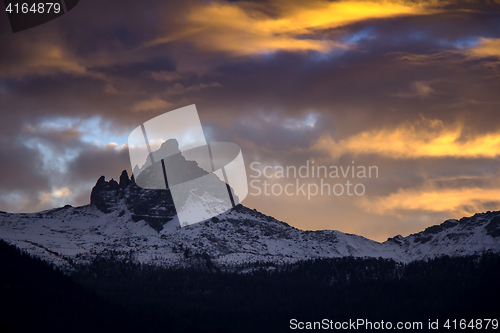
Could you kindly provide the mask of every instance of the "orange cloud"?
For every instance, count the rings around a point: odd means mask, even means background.
[[[102,75],[89,71],[85,61],[66,48],[63,44],[58,41],[42,40],[34,40],[29,39],[18,41],[16,45],[18,56],[17,62],[9,64],[8,66],[0,66],[0,77],[22,77],[28,75],[43,75],[68,74],[80,76],[88,76],[100,79],[104,79]]]
[[[141,101],[135,104],[131,107],[131,110],[135,112],[147,111],[154,110],[162,108],[167,108],[172,105],[168,102],[161,99],[157,97],[153,97],[153,98]]]
[[[248,2],[222,3],[212,2],[207,5],[194,8],[188,15],[180,30],[147,44],[155,45],[183,38],[189,40],[200,48],[213,51],[221,51],[236,55],[251,55],[282,50],[295,51],[313,50],[320,52],[327,52],[335,48],[348,48],[349,45],[330,40],[324,40],[306,37],[310,33],[339,27],[363,20],[385,18],[406,15],[420,15],[434,12],[445,2],[429,1],[365,1],[361,0],[353,1],[342,0],[333,2],[320,0],[308,1],[290,1],[274,0],[264,9],[261,4]]]
[[[367,211],[371,213],[382,214],[397,214],[405,210],[436,212],[447,212],[455,216],[465,216],[473,212],[479,212],[488,210],[487,205],[496,202],[498,207],[500,200],[500,188],[470,187],[448,188],[436,185],[435,181],[429,181],[417,188],[401,189],[387,196],[372,198],[365,198],[361,205]]]
[[[471,57],[481,58],[488,57],[493,57],[500,58],[500,38],[480,38],[478,44],[474,47],[469,48],[464,52]]]
[[[488,69],[496,69],[500,64],[500,38],[479,38],[476,45],[459,49],[445,50],[430,54],[414,54],[398,52],[394,53],[400,60],[411,62],[414,65],[436,65],[449,64],[457,66],[463,66],[464,62],[475,60],[481,60],[480,64],[473,64],[473,66],[485,67]]]
[[[500,132],[487,133],[464,137],[463,133],[464,129],[463,123],[446,124],[439,120],[431,120],[423,118],[420,122],[412,123],[405,123],[395,127],[365,131],[343,140],[335,141],[328,135],[320,138],[312,148],[326,151],[335,158],[345,153],[360,154],[376,154],[395,159],[410,159],[426,157],[483,158],[495,158],[500,156]]]
[[[410,92],[403,92],[395,94],[394,95],[394,96],[404,98],[423,97],[427,97],[435,94],[436,92],[430,85],[428,82],[422,81],[416,81],[412,83]]]
[[[67,187],[64,187],[60,188],[56,188],[51,191],[52,192],[47,192],[40,194],[40,205],[44,206],[50,203],[55,200],[68,197],[72,194],[71,190]]]
[[[34,29],[30,33],[12,37],[7,41],[9,42],[5,47],[10,50],[11,56],[7,60],[0,64],[0,77],[19,78],[32,75],[41,76],[67,75],[88,77],[112,83],[109,76],[99,71],[98,68],[120,64],[128,64],[143,60],[144,56],[133,52],[123,52],[122,49],[114,51],[103,50],[90,54],[84,54],[80,53],[81,45],[76,46],[66,39],[61,31],[56,32],[50,31],[46,32]],[[117,93],[109,86],[106,92],[111,93]]]

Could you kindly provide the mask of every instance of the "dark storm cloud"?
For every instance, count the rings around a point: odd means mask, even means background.
[[[71,179],[77,179],[81,181],[95,182],[101,175],[105,175],[107,179],[113,178],[118,179],[122,170],[128,170],[129,175],[132,174],[130,164],[129,154],[126,146],[120,149],[112,145],[103,147],[89,146],[85,149],[74,159],[68,163],[68,177]]]
[[[7,191],[13,191],[17,190],[26,191],[35,191],[48,186],[48,180],[41,167],[43,164],[40,152],[36,149],[27,147],[19,140],[2,138],[0,146],[0,159],[2,162],[0,166],[0,189]]]
[[[118,6],[106,20],[98,20],[99,13],[94,13],[93,29],[77,29],[77,25],[83,25],[93,7],[88,4],[81,9],[81,14],[50,27],[50,33],[44,40],[58,40],[60,49],[72,56],[64,68],[57,70],[57,65],[50,62],[36,65],[47,71],[62,70],[66,75],[47,80],[46,76],[39,80],[44,82],[42,90],[36,79],[23,80],[21,84],[12,81],[7,83],[21,97],[24,93],[40,107],[25,106],[23,114],[39,113],[45,116],[49,113],[90,115],[100,114],[123,124],[141,121],[150,116],[131,112],[131,106],[154,97],[175,106],[182,102],[196,102],[210,107],[211,113],[221,113],[224,117],[238,116],[237,109],[256,110],[263,109],[267,113],[271,108],[301,115],[309,107],[346,117],[343,126],[335,132],[342,136],[342,127],[351,132],[358,123],[360,129],[365,125],[349,114],[357,113],[371,122],[396,121],[418,113],[437,113],[428,107],[442,100],[448,103],[452,97],[463,96],[463,90],[467,90],[471,96],[466,100],[485,101],[498,86],[485,82],[477,89],[481,96],[474,96],[468,87],[454,87],[457,83],[470,80],[471,73],[454,73],[457,68],[436,72],[442,64],[425,68],[415,67],[390,55],[396,52],[415,53],[428,53],[440,48],[453,47],[445,44],[466,40],[472,36],[490,36],[496,34],[498,18],[494,13],[466,13],[458,12],[363,22],[342,27],[346,34],[359,32],[367,27],[373,27],[351,52],[333,51],[330,56],[312,52],[296,53],[285,52],[247,58],[230,59],[221,55],[215,58],[210,52],[192,48],[184,51],[195,54],[193,61],[201,64],[210,59],[215,67],[203,75],[185,74],[176,82],[162,82],[154,79],[154,74],[175,72],[176,63],[184,60],[170,44],[136,50],[140,42],[152,39],[170,24],[158,18],[177,12],[145,5],[140,7]],[[433,81],[437,78],[437,85],[443,86],[430,100],[411,103],[393,97],[398,94],[410,93],[415,81]],[[454,117],[455,110],[439,110],[443,117]],[[19,51],[15,44],[8,49]],[[188,89],[197,86],[203,89]]]
[[[456,50],[476,40],[477,36],[498,34],[498,29],[490,30],[499,19],[491,14],[474,14],[472,18],[464,18],[465,12],[443,19],[438,15],[408,19],[395,19],[388,22],[369,23],[373,28],[351,52],[332,52],[333,55],[277,53],[254,60],[221,66],[217,69],[218,81],[225,89],[201,92],[197,95],[206,98],[206,104],[224,101],[224,105],[214,105],[212,109],[244,110],[248,112],[271,112],[275,110],[285,110],[290,114],[303,114],[308,109],[314,109],[334,115],[343,120],[336,132],[340,137],[366,127],[367,122],[372,125],[398,122],[423,115],[453,121],[459,113],[477,125],[476,129],[481,131],[483,126],[492,130],[491,116],[496,118],[496,96],[494,92],[500,87],[497,79],[488,77],[488,68],[476,68],[472,70],[462,62],[448,62],[446,58],[442,62],[428,63],[421,67],[401,57],[401,53],[410,54],[433,54],[449,48]],[[428,96],[419,95],[415,85],[427,85],[434,92]],[[458,25],[465,32],[460,36],[446,34]],[[475,111],[484,113],[487,117],[473,117]],[[472,26],[473,33],[465,33],[468,25]],[[364,28],[359,24],[352,29],[358,31]],[[399,97],[405,96],[414,98],[409,101]],[[429,25],[431,19],[440,23]],[[485,23],[481,31],[479,22]],[[473,87],[466,82],[475,82]]]

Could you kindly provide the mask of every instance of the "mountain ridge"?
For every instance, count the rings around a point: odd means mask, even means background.
[[[151,190],[141,188],[135,184],[134,177],[129,178],[127,172],[123,171],[118,182],[100,177],[91,192],[91,204],[78,207],[66,206],[32,214],[19,214],[0,212],[0,238],[30,253],[61,266],[70,268],[76,263],[88,262],[99,256],[116,256],[143,263],[166,266],[187,266],[203,262],[207,258],[220,267],[235,267],[257,262],[267,262],[281,264],[316,258],[358,257],[387,258],[403,263],[446,255],[461,256],[491,252],[500,253],[500,212],[479,213],[459,220],[449,219],[440,224],[431,226],[420,232],[403,237],[399,235],[382,242],[377,242],[364,237],[335,230],[301,230],[241,204],[221,215],[190,226],[180,227],[169,190]]]

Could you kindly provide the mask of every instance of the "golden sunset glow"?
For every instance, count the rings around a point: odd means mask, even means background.
[[[500,58],[500,38],[480,38],[477,46],[469,49],[468,52],[469,55],[477,57],[495,57]]]
[[[26,56],[23,61],[19,66],[0,66],[0,77],[21,77],[25,75],[45,75],[63,73],[68,73],[74,75],[89,75],[86,68],[77,57],[70,52],[63,46],[56,43],[52,43],[40,41],[31,41],[27,43],[20,43],[19,47],[25,52]]]
[[[132,106],[131,110],[135,112],[148,111],[153,110],[161,108],[165,108],[169,106],[168,102],[165,101],[157,97],[155,97],[150,99],[141,101]]]
[[[66,187],[61,187],[63,188],[57,188],[49,192],[41,194],[40,198],[41,204],[41,205],[49,203],[53,200],[56,199],[62,199],[66,197],[69,197],[72,193],[70,189]]]
[[[445,65],[460,65],[468,61],[473,61],[482,60],[482,66],[489,68],[498,66],[500,63],[500,38],[486,38],[482,37],[477,39],[476,43],[474,45],[442,50],[428,54],[420,54],[397,52],[394,54],[401,60],[410,62],[414,65],[418,65],[422,66],[436,64]]]
[[[312,50],[322,52],[328,52],[333,49],[338,48],[344,49],[350,47],[348,43],[326,39],[312,38],[306,37],[309,33],[333,29],[364,20],[386,18],[408,15],[420,15],[436,12],[445,2],[425,1],[340,1],[331,2],[330,1],[273,1],[271,7],[275,11],[272,15],[265,13],[259,5],[248,2],[224,3],[213,2],[205,6],[196,7],[187,15],[186,22],[181,26],[180,31],[158,39],[149,44],[154,45],[173,41],[182,37],[189,40],[202,49],[227,52],[234,55],[246,55],[257,54],[282,50],[297,51]]]
[[[405,123],[395,127],[361,132],[343,140],[335,141],[329,136],[320,138],[314,148],[327,151],[334,157],[345,153],[360,154],[376,154],[397,159],[412,159],[425,157],[440,158],[448,157],[461,158],[494,158],[500,155],[500,132],[476,134],[472,136],[464,136],[464,124],[460,122],[446,124],[439,120],[424,119],[415,123]]]
[[[363,208],[370,212],[378,214],[400,214],[405,210],[436,212],[448,212],[457,216],[466,216],[475,212],[481,212],[486,210],[483,203],[500,202],[500,189],[475,187],[452,189],[454,188],[439,188],[431,186],[427,186],[422,189],[418,188],[402,189],[387,196],[367,200],[363,202]]]

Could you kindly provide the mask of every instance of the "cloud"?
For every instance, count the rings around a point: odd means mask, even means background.
[[[67,74],[81,76],[87,76],[102,79],[101,75],[89,71],[84,60],[64,46],[64,43],[55,37],[47,39],[39,39],[35,38],[17,39],[12,38],[12,42],[9,47],[14,48],[17,58],[6,59],[6,61],[0,68],[0,77],[8,78],[10,77],[17,78],[21,78],[28,75],[38,75],[45,76],[50,75]]]
[[[335,49],[345,49],[350,48],[348,44],[333,40],[315,37],[313,35],[319,32],[344,26],[366,20],[388,18],[409,15],[423,15],[437,12],[444,2],[430,1],[339,1],[331,2],[319,0],[305,2],[299,1],[271,1],[265,4],[245,1],[232,3],[212,2],[208,4],[194,6],[187,15],[184,24],[180,25],[179,30],[145,44],[148,46],[169,43],[178,39],[188,40],[201,49],[211,51],[219,51],[238,56],[261,54],[279,51],[315,51],[325,53]]]
[[[130,175],[131,173],[130,159],[127,145],[118,145],[112,143],[102,146],[88,145],[86,149],[82,150],[78,155],[68,163],[67,181],[74,180],[81,182],[90,182],[91,186],[101,175],[105,175],[108,178],[118,178],[122,170],[128,170]],[[84,189],[84,192],[90,194],[91,187]],[[98,168],[94,167],[99,164]]]
[[[416,81],[411,84],[411,87],[410,92],[403,92],[395,94],[394,95],[394,96],[404,98],[423,97],[427,97],[436,93],[435,89],[432,88],[428,82],[422,81]]]
[[[43,156],[37,149],[24,145],[21,140],[6,140],[0,137],[0,190],[4,190],[8,192],[31,190],[35,191],[47,187],[49,182],[41,167],[43,164]]]
[[[452,124],[447,124],[440,120],[423,118],[419,121],[412,123],[407,122],[391,128],[368,130],[351,136],[345,139],[336,141],[328,135],[322,136],[316,143],[314,148],[328,152],[333,156],[339,156],[346,153],[357,155],[362,154],[377,154],[396,159],[437,158],[453,157],[458,158],[497,158],[500,154],[500,131],[489,133],[480,133],[472,135],[465,135],[465,127],[463,122],[458,121]]]
[[[480,37],[478,41],[477,45],[463,51],[467,59],[475,60],[477,59],[482,61],[481,65],[485,67],[486,69],[491,70],[493,75],[500,76],[500,38],[484,38]]]
[[[418,186],[410,188],[401,189],[386,196],[370,198],[365,198],[361,205],[365,210],[371,213],[382,214],[401,214],[405,211],[430,212],[448,212],[455,216],[465,216],[472,213],[493,209],[500,204],[500,189],[498,189],[498,175],[491,177],[486,176],[480,177],[485,181],[475,186],[450,186],[450,184],[441,184],[436,180],[429,180]]]
[[[467,49],[463,52],[470,57],[482,58],[489,57],[494,57],[500,59],[500,38],[485,38],[481,37],[478,41],[477,45]]]
[[[57,127],[50,123],[41,123],[33,126],[28,124],[22,128],[22,133],[27,136],[25,142],[32,138],[39,143],[41,142],[46,143],[58,149],[74,149],[81,145],[80,139],[81,139],[82,132],[76,128],[70,127]]]
[[[46,206],[53,207],[55,203],[62,200],[64,202],[68,202],[72,193],[72,191],[67,187],[62,187],[60,188],[56,188],[49,192],[42,193],[40,196],[40,201],[39,205],[42,206]]]
[[[15,134],[7,138],[0,135],[0,205],[1,209],[11,212],[30,212],[48,209],[66,204],[80,205],[87,204],[90,191],[97,178],[103,174],[109,177],[118,177],[121,170],[130,168],[127,147],[111,143],[103,145],[99,142],[90,142],[84,140],[90,133],[83,132],[91,126],[100,126],[94,121],[88,123],[83,119],[45,118],[37,122],[35,119],[27,123]]]
[[[150,74],[153,79],[162,82],[169,82],[178,81],[186,77],[186,75],[171,71],[160,71],[154,72],[156,71],[151,71]]]
[[[108,94],[114,94],[112,95],[118,94],[118,90],[112,85],[111,84],[107,84],[104,89],[104,92]]]
[[[441,65],[458,67],[459,66],[468,65],[471,67],[475,67],[484,68],[488,70],[494,69],[495,71],[500,65],[500,38],[487,38],[481,37],[476,39],[475,44],[468,46],[462,46],[451,49],[447,49],[427,54],[417,54],[401,52],[396,52],[394,53],[400,60],[407,61],[414,65],[426,66],[433,65]]]
[[[157,97],[154,97],[149,99],[138,102],[131,107],[131,110],[135,112],[141,112],[154,110],[162,108],[168,108],[171,104],[168,102],[161,99]]]
[[[180,83],[176,83],[173,87],[168,90],[167,93],[169,95],[178,95],[190,92],[198,91],[202,89],[218,87],[222,87],[222,86],[219,82],[201,83],[201,82],[196,84],[184,86],[184,85]]]

